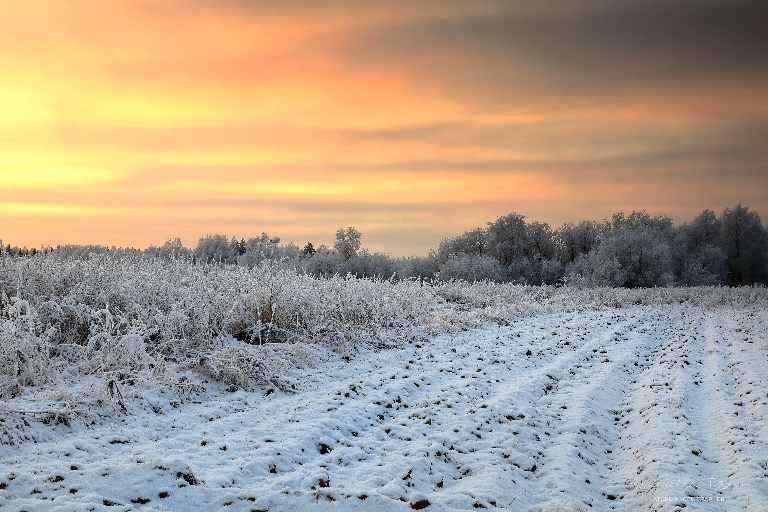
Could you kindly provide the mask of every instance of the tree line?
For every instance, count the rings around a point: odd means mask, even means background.
[[[704,210],[693,221],[677,226],[666,216],[650,216],[647,212],[616,213],[610,219],[564,224],[554,230],[546,223],[526,220],[526,216],[514,212],[460,235],[441,240],[438,249],[422,257],[395,257],[361,248],[361,233],[353,227],[339,228],[333,245],[315,247],[311,242],[301,247],[264,233],[246,240],[218,234],[201,237],[194,248],[184,247],[179,237],[143,250],[97,246],[70,245],[29,250],[0,245],[0,254],[15,256],[34,256],[38,253],[53,253],[62,258],[82,258],[94,253],[110,253],[119,258],[127,254],[150,258],[181,259],[196,264],[236,265],[253,266],[266,264],[289,268],[318,277],[349,275],[361,278],[441,280],[460,279],[470,281],[486,280],[534,285],[563,285],[629,287],[724,285],[739,286],[768,284],[768,231],[755,211],[740,205],[725,210],[719,217],[710,210]]]
[[[710,210],[704,210],[692,222],[674,226],[670,218],[662,215],[653,217],[644,211],[614,214],[610,220],[566,223],[554,230],[546,223],[526,221],[523,215],[512,213],[457,237],[443,240],[438,251],[438,258],[450,277],[471,276],[475,278],[535,284],[573,283],[591,286],[638,287],[716,285],[725,284],[733,286],[768,284],[768,232],[757,213],[739,205],[733,208],[726,208],[720,217]]]

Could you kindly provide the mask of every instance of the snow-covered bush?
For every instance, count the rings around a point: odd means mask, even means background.
[[[23,385],[44,382],[40,371],[29,377],[33,363],[42,369],[42,354],[66,361],[68,370],[104,376],[110,372],[135,373],[154,368],[162,361],[180,365],[199,360],[199,354],[220,350],[224,338],[235,338],[255,352],[259,346],[284,343],[323,343],[345,353],[359,343],[406,339],[434,305],[434,291],[418,282],[335,276],[323,279],[270,265],[269,261],[256,267],[194,264],[187,261],[159,258],[96,255],[86,259],[62,260],[53,255],[0,259],[0,289],[22,296],[29,302],[9,298],[3,314],[3,355],[8,361],[3,370]],[[229,384],[245,382],[230,371],[210,371],[198,365],[200,371]],[[24,361],[24,371],[12,370],[16,359]],[[217,352],[217,359],[240,352]],[[249,357],[234,358],[252,367]],[[30,347],[40,345],[46,350],[35,352]]]
[[[568,286],[524,286],[490,281],[365,279],[336,275],[321,278],[272,264],[269,259],[256,266],[204,264],[170,258],[147,258],[140,254],[99,254],[83,259],[62,259],[55,253],[22,258],[0,257],[0,396],[11,400],[42,391],[26,389],[41,385],[54,402],[66,399],[66,405],[51,407],[57,417],[82,418],[93,404],[112,404],[113,410],[122,411],[128,407],[127,399],[143,396],[141,391],[163,385],[182,398],[201,393],[207,379],[231,388],[265,385],[282,387],[292,366],[310,364],[320,354],[334,353],[342,359],[352,355],[361,346],[395,346],[442,333],[452,333],[480,326],[484,322],[511,323],[521,317],[545,313],[622,307],[639,304],[662,305],[686,302],[705,307],[758,305],[768,307],[767,289],[708,287],[635,289]],[[85,375],[89,384],[70,389],[66,385]],[[489,258],[490,270],[498,271],[498,262]]]
[[[43,331],[35,311],[28,302],[15,297],[8,298],[3,291],[0,300],[0,396],[17,394],[20,386],[39,385],[48,381],[50,363],[48,345],[48,339],[49,333]]]

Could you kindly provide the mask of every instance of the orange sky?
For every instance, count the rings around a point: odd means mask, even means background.
[[[643,209],[684,223],[706,208],[718,212],[741,203],[768,217],[768,48],[759,21],[767,11],[759,2],[659,2],[635,3],[547,1],[524,8],[505,1],[467,2],[450,0],[415,2],[332,1],[258,2],[244,0],[8,1],[0,14],[0,238],[5,244],[33,247],[71,243],[145,247],[179,236],[188,247],[209,232],[247,238],[264,232],[298,243],[331,244],[337,227],[354,226],[363,233],[363,246],[395,255],[424,254],[446,236],[454,236],[513,211],[553,225]]]

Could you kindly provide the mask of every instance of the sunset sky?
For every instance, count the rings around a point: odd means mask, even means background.
[[[444,237],[457,235],[514,211],[553,226],[643,209],[684,223],[708,207],[718,213],[740,203],[768,218],[768,3],[761,1],[538,1],[534,2],[442,0],[405,1],[133,0],[6,0],[0,11],[0,236],[5,244],[32,247],[70,243],[146,247],[178,236],[190,248],[205,234],[218,233],[246,238],[264,233],[297,243],[331,244],[338,227],[354,226],[363,233],[363,247],[396,255],[423,255]]]

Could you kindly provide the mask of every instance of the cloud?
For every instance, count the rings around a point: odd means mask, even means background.
[[[514,6],[484,16],[441,17],[367,27],[340,39],[335,51],[344,65],[354,69],[383,66],[406,70],[419,81],[446,92],[486,97],[507,106],[527,97],[558,92],[569,96],[620,90],[678,86],[697,87],[713,81],[719,84],[745,80],[765,80],[768,73],[768,39],[764,35],[763,20],[768,19],[768,5],[763,2],[705,2],[678,1],[674,2],[547,2],[551,9],[541,9],[537,12],[517,12]]]

